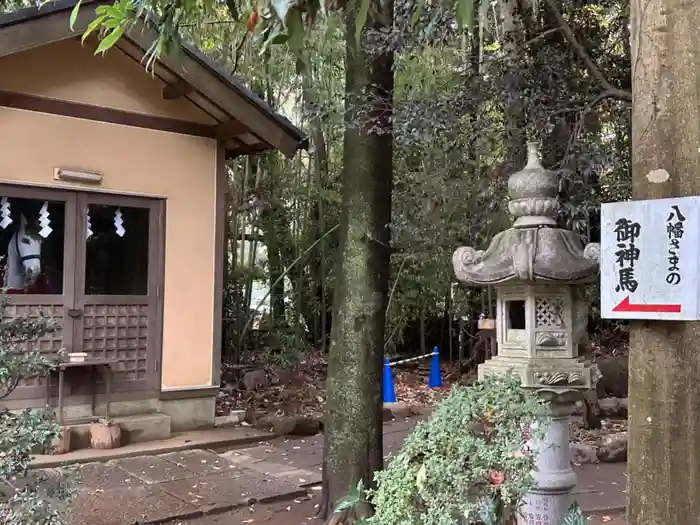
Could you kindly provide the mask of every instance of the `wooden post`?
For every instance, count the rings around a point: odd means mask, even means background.
[[[630,328],[630,394],[629,502],[628,519],[630,525],[652,525],[696,522],[700,513],[700,328],[699,322],[634,321]],[[633,163],[633,199],[650,199],[700,194],[700,91],[698,87],[697,63],[700,58],[700,3],[680,0],[632,0],[631,8],[633,88],[632,137]]]

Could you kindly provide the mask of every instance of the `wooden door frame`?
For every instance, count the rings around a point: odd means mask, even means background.
[[[147,370],[146,387],[137,391],[160,393],[162,362],[162,341],[163,307],[165,230],[164,229],[164,200],[151,198],[100,192],[77,191],[76,210],[76,240],[87,230],[86,211],[89,204],[97,204],[145,209],[149,210],[147,297],[153,297],[153,301],[147,304],[148,308],[149,330],[147,357]],[[85,243],[76,243],[75,247],[76,277],[73,304],[75,308],[83,308],[77,304],[80,297],[88,297],[84,289],[86,270],[86,256]],[[94,295],[89,297],[98,297],[106,304],[124,302],[128,302],[133,295]],[[81,324],[75,322],[73,340],[77,342],[77,328]]]
[[[56,190],[39,187],[18,186],[0,183],[0,197],[20,198],[21,199],[63,202],[65,206],[64,229],[64,245],[62,295],[54,294],[13,295],[12,300],[15,304],[32,304],[38,302],[29,300],[31,298],[47,298],[66,297],[64,303],[69,304],[73,302],[74,279],[75,273],[66,270],[75,266],[75,249],[69,249],[68,246],[75,246],[76,239],[75,234],[76,208],[77,196],[76,192]],[[56,304],[56,301],[46,300],[51,304]]]
[[[68,270],[75,267],[75,231],[77,197],[76,193],[40,187],[0,183],[0,196],[4,197],[37,200],[43,200],[63,202],[65,206],[65,213],[64,220],[62,294],[34,294],[30,295],[16,294],[9,296],[10,303],[17,305],[31,305],[38,304],[59,305],[63,307],[61,320],[62,344],[63,348],[73,344],[72,322],[68,330],[66,323],[68,306],[74,302],[75,278],[75,272]],[[44,399],[46,390],[46,386],[26,386],[14,391],[12,395],[2,401],[9,405],[14,400]]]
[[[160,392],[162,379],[163,335],[165,259],[166,202],[164,198],[140,196],[113,192],[93,191],[89,188],[59,188],[36,185],[0,182],[0,196],[5,197],[63,202],[65,206],[64,229],[63,286],[61,295],[36,294],[31,295],[13,294],[9,300],[14,304],[21,305],[42,304],[59,304],[63,306],[62,347],[69,348],[74,346],[74,322],[70,322],[70,329],[66,328],[67,309],[76,305],[77,278],[80,274],[78,264],[84,269],[85,260],[78,261],[79,248],[77,241],[86,228],[86,218],[80,211],[80,202],[115,204],[150,209],[149,230],[149,260],[154,261],[153,269],[149,267],[148,294],[154,294],[155,300],[149,308],[149,325],[152,314],[153,325],[149,327],[148,388],[135,392],[115,392],[112,399],[145,399],[150,394],[157,398]],[[17,400],[22,405],[22,401],[45,398],[45,386],[24,387],[3,401],[8,405],[14,405]]]

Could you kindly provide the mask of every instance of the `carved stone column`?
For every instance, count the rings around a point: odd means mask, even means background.
[[[578,479],[570,464],[569,432],[570,417],[573,412],[575,403],[580,397],[580,392],[571,390],[558,393],[547,391],[541,391],[541,395],[549,401],[551,421],[544,439],[540,441],[530,441],[530,447],[539,452],[536,464],[537,469],[534,473],[535,487],[526,497],[520,510],[521,514],[518,518],[519,525],[561,525],[572,502],[571,493]]]

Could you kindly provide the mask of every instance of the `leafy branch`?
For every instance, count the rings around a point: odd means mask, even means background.
[[[611,97],[630,102],[632,101],[632,92],[621,90],[610,83],[597,65],[593,61],[583,45],[581,45],[571,27],[566,20],[559,9],[556,0],[546,0],[547,5],[561,28],[564,35],[571,45],[575,52],[584,63],[591,74],[599,83],[605,91],[603,99]]]

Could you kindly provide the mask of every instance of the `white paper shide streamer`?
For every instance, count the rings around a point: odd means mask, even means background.
[[[91,220],[89,212],[89,208],[86,213],[86,239],[89,239],[93,234],[93,232],[91,228]]]
[[[49,202],[45,201],[42,206],[39,213],[39,223],[40,229],[38,233],[41,237],[46,238],[50,235],[53,230],[50,226],[50,215],[48,209],[48,203]]]
[[[2,197],[0,200],[0,227],[5,230],[13,221],[11,217],[10,203],[7,197]]]
[[[122,238],[126,232],[125,228],[123,226],[123,219],[121,211],[119,207],[115,212],[114,223],[116,234]]]

